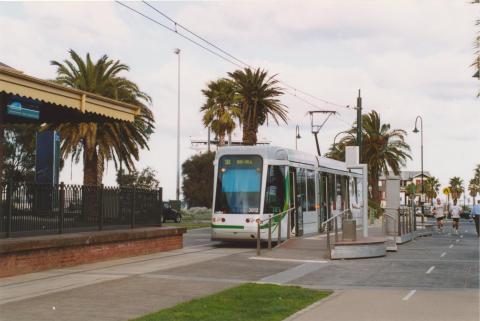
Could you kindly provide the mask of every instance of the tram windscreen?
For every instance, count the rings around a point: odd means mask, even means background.
[[[217,184],[215,202],[215,212],[229,214],[258,214],[260,207],[260,198],[262,171],[262,157],[253,155],[226,155],[219,158]]]

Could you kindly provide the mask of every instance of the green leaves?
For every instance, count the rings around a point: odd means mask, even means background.
[[[73,49],[69,51],[70,58],[62,62],[52,61],[52,65],[57,67],[57,75],[56,82],[65,86],[82,90],[138,106],[140,107],[140,114],[136,116],[134,122],[128,122],[111,120],[100,123],[69,123],[50,125],[44,127],[59,131],[61,139],[61,150],[63,159],[69,156],[78,163],[81,154],[84,159],[84,184],[91,185],[100,185],[105,161],[113,160],[116,168],[121,161],[129,171],[134,170],[134,160],[138,160],[140,149],[148,148],[148,140],[154,129],[154,120],[152,112],[146,105],[151,103],[151,98],[139,89],[138,85],[119,74],[129,71],[129,67],[118,60],[112,60],[105,54],[94,63],[89,53],[84,61]],[[86,165],[96,167],[87,171]]]

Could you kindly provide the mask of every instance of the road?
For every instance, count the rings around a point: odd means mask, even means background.
[[[185,248],[170,252],[111,261],[8,278],[0,279],[0,320],[10,321],[51,320],[79,321],[84,320],[118,321],[126,320],[194,298],[200,297],[245,282],[268,282],[297,285],[321,289],[334,289],[336,293],[332,297],[291,320],[318,320],[318,315],[322,315],[322,320],[474,320],[479,320],[478,300],[479,280],[479,244],[472,224],[462,222],[461,235],[438,234],[401,245],[399,251],[382,258],[344,261],[269,259],[258,260],[253,245],[238,244],[233,246],[210,241],[208,228],[190,231],[185,236]]]

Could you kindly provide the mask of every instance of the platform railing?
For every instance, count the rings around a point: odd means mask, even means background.
[[[386,212],[384,212],[382,218],[382,228],[384,235],[386,235],[393,236],[395,244],[396,244],[398,234],[398,230],[399,226],[397,222],[397,217]],[[387,227],[389,220],[392,221],[393,221],[394,230],[393,235],[388,234]]]
[[[331,222],[333,221],[334,229],[335,242],[338,242],[338,219],[341,218],[342,220],[351,218],[352,214],[350,209],[347,209],[343,211],[334,215],[323,222],[322,225],[326,230],[327,240],[327,255],[329,259],[331,259],[331,255],[332,245],[330,237]]]
[[[268,250],[272,250],[272,221],[278,217],[277,234],[278,232],[277,241],[277,246],[281,244],[281,240],[282,234],[281,235],[282,225],[282,219],[283,215],[287,214],[287,239],[291,239],[290,238],[291,217],[290,212],[294,210],[294,207],[293,207],[281,212],[273,215],[263,220],[259,219],[256,220],[257,226],[257,256],[260,256],[261,252],[261,227],[264,223],[268,222]]]

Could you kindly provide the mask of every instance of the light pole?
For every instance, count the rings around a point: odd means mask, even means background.
[[[299,125],[296,125],[295,134],[295,147],[296,151],[298,149],[297,147],[297,143],[298,139],[301,139],[299,128]]]
[[[424,194],[424,180],[423,159],[423,119],[421,116],[417,116],[415,120],[415,129],[414,127],[413,133],[418,133],[419,131],[417,127],[417,123],[418,119],[420,119],[420,123],[421,143],[421,199],[420,197],[422,215],[424,215],[424,203],[422,198]],[[416,220],[414,220],[414,228],[416,228]]]
[[[174,48],[174,52],[178,57],[178,91],[177,104],[178,102],[177,111],[177,166],[176,187],[176,200],[179,201],[180,191],[180,56],[181,50],[178,48]]]
[[[353,139],[355,143],[356,139],[356,137],[351,133],[347,131],[342,131],[338,133],[337,133],[334,138],[333,143],[333,148],[336,148],[336,140],[339,135],[343,133],[346,134],[350,135]]]

